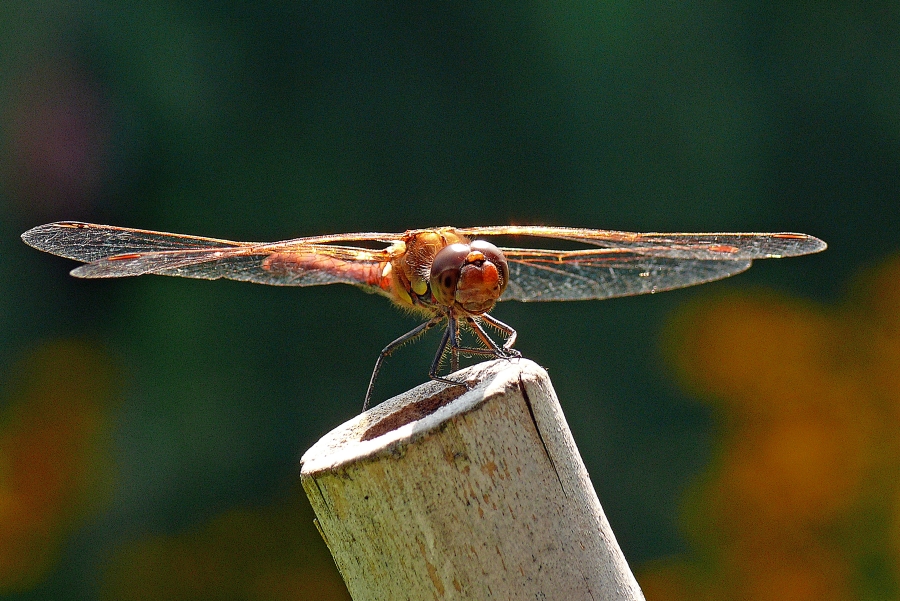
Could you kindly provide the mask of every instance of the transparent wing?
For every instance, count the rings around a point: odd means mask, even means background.
[[[212,249],[219,249],[254,246],[256,243],[238,242],[218,239],[76,222],[57,222],[36,227],[22,234],[23,241],[36,249],[67,258],[88,263],[116,255],[149,252]]]
[[[274,243],[242,242],[75,222],[60,222],[36,227],[22,235],[24,241],[37,249],[87,263],[71,271],[73,276],[85,278],[108,278],[154,274],[206,279],[222,278],[274,285],[308,286],[335,283],[345,283],[377,289],[375,279],[387,258],[386,251],[325,244],[347,240],[394,240],[398,235],[372,233],[310,237]]]
[[[593,246],[626,250],[638,255],[683,259],[714,260],[747,260],[796,256],[819,252],[828,246],[820,239],[805,234],[791,233],[638,233],[590,229],[537,226],[497,226],[465,228],[457,230],[469,236],[532,236],[565,240]]]
[[[533,249],[502,248],[509,262],[510,280],[500,300],[537,301],[556,301],[602,299],[659,292],[717,280],[739,273],[750,267],[751,260],[715,260],[675,258],[643,255],[620,249],[605,249],[577,251],[549,251]]]
[[[241,242],[212,238],[79,222],[56,222],[35,227],[21,235],[24,242],[39,250],[87,263],[115,255],[147,252],[189,250],[207,250],[217,248],[252,247],[274,252],[287,251],[304,248],[312,244],[326,244],[353,241],[370,241],[389,242],[403,238],[403,234],[391,233],[363,233],[337,234],[300,238],[271,243]]]
[[[361,249],[349,253],[330,247],[311,245],[307,249],[276,253],[261,250],[256,247],[153,252],[116,255],[86,264],[73,270],[71,275],[82,278],[103,278],[124,277],[151,274],[203,279],[229,279],[270,285],[291,286],[307,286],[342,283],[366,287],[378,292],[378,277],[383,270],[384,262],[375,258],[378,252]]]
[[[577,251],[534,250],[514,248],[504,249],[510,262],[511,278],[503,299],[530,300],[596,299],[655,292],[721,279],[747,269],[752,259],[794,256],[825,250],[825,242],[805,234],[775,233],[647,234],[588,229],[535,226],[499,226],[458,229],[461,234],[472,236],[532,236],[577,242],[601,248]],[[404,234],[378,233],[341,234],[302,238],[273,243],[242,242],[75,222],[61,222],[36,227],[22,235],[25,242],[41,250],[88,263],[72,272],[77,277],[97,278],[135,276],[148,273],[207,279],[225,278],[266,284],[302,286],[346,282],[384,292],[377,284],[388,257],[387,251],[335,245],[347,241],[393,241],[403,239]]]

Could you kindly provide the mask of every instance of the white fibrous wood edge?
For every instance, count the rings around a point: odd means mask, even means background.
[[[576,447],[546,372],[528,360],[497,360],[476,365],[451,376],[469,383],[469,390],[432,381],[383,403],[332,431],[303,455],[301,480],[317,516],[317,523],[354,600],[492,599],[639,600],[645,599],[621,552]]]

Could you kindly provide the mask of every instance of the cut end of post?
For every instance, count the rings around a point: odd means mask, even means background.
[[[332,468],[341,462],[359,459],[368,454],[389,451],[392,445],[409,440],[438,425],[453,414],[470,410],[488,397],[518,382],[523,373],[539,373],[546,377],[546,372],[534,362],[524,359],[503,360],[499,359],[480,363],[454,373],[452,377],[466,383],[467,387],[451,385],[436,381],[428,382],[383,402],[345,423],[326,435],[303,455],[301,475]]]
[[[405,425],[422,419],[432,414],[437,410],[447,405],[469,391],[465,386],[448,386],[431,396],[426,396],[419,400],[413,399],[394,413],[392,413],[373,424],[362,434],[361,441],[371,440],[397,429]]]

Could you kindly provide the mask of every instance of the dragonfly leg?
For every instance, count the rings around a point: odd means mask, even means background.
[[[473,322],[474,318],[466,317],[465,322],[475,333],[485,346],[484,348],[464,347],[459,344],[459,338],[448,337],[448,343],[451,346],[451,350],[457,353],[461,353],[467,356],[473,355],[491,357],[508,357],[509,353],[500,347],[484,333],[478,324]],[[457,331],[458,333],[459,321],[457,320]]]
[[[448,325],[443,335],[436,354],[429,371],[429,377],[434,380],[448,384],[458,386],[469,387],[466,383],[453,380],[438,375],[438,373],[443,355],[449,344],[452,356],[456,363],[456,367],[458,370],[458,355],[461,350],[464,352],[469,349],[464,349],[459,346],[459,321],[452,315],[448,315]]]
[[[511,351],[517,337],[517,333],[515,329],[501,321],[488,314],[484,314],[480,317],[497,329],[506,334],[507,338],[503,344],[503,349],[507,351]],[[518,356],[522,356],[517,351],[513,351]]]
[[[451,316],[448,318],[451,322],[446,331],[432,367],[431,378],[443,381],[436,376],[443,355],[449,345],[452,354],[457,357],[461,353],[467,356],[473,355],[497,358],[513,358],[522,356],[518,351],[501,347],[488,335],[474,317],[465,317],[465,323],[472,329],[474,333],[485,346],[477,348],[461,346],[459,336],[460,321],[456,318]],[[453,365],[451,369],[456,370],[457,366]]]
[[[459,323],[457,319],[452,318],[453,332],[452,337],[453,335],[455,343],[451,344],[451,373],[459,370],[459,346],[460,334]]]
[[[363,407],[363,412],[368,409],[374,387],[375,381],[379,373],[385,359],[401,346],[407,342],[421,335],[442,321],[445,316],[439,315],[428,321],[421,324],[412,330],[401,336],[385,347],[381,352],[375,364],[365,397]],[[443,342],[443,347],[447,344]]]
[[[487,334],[476,317],[468,317],[467,321],[469,325],[478,338],[489,348],[485,350],[496,357],[508,359],[521,357],[521,353],[514,349],[508,348],[510,344],[509,337],[502,348]],[[479,353],[483,355],[488,353]],[[514,332],[512,328],[508,328]],[[514,337],[510,336],[514,341]],[[488,322],[494,325],[493,322]]]
[[[509,359],[522,356],[518,351],[498,346],[484,330],[474,317],[465,317],[466,323],[474,332],[479,339],[485,344],[486,348],[474,348],[460,346],[459,331],[460,322],[454,315],[448,315],[448,325],[443,335],[429,373],[430,378],[450,385],[461,386],[468,388],[468,383],[460,382],[438,375],[438,371],[444,354],[449,346],[451,353],[451,367],[454,372],[458,367],[458,357],[460,353],[468,355],[476,355]],[[502,330],[512,334],[513,342],[515,330],[499,322],[504,327],[496,326]]]

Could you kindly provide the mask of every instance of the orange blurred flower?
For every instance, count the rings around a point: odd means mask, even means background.
[[[664,337],[665,351],[683,384],[713,406],[718,424],[713,463],[685,499],[681,524],[694,549],[693,555],[649,564],[640,579],[651,601],[674,599],[845,599],[892,596],[900,584],[900,436],[900,260],[894,260],[863,277],[849,303],[830,309],[764,292],[706,298],[684,308],[672,321]],[[872,565],[888,565],[889,575],[874,575]],[[887,523],[893,520],[893,540]]]

